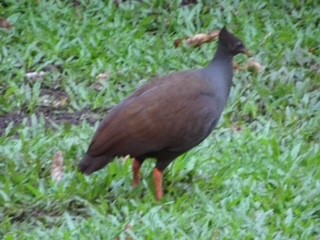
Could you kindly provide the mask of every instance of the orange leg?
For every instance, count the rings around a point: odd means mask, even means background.
[[[133,174],[133,185],[134,189],[136,187],[140,184],[141,178],[141,168],[142,162],[139,161],[135,159],[134,158],[132,166]]]
[[[159,168],[155,168],[154,171],[154,181],[156,194],[156,198],[157,200],[161,200],[162,199],[164,195],[163,190],[163,171],[158,169]]]

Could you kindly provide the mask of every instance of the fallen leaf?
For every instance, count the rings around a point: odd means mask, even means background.
[[[186,39],[185,40],[187,44],[187,45],[191,46],[198,47],[205,43],[208,43],[213,41],[218,38],[219,32],[220,31],[215,31],[208,34],[202,33],[200,33]],[[182,45],[183,39],[177,39],[174,43],[175,47],[179,47]]]
[[[239,133],[243,132],[243,128],[237,123],[233,123],[231,128],[234,133]]]
[[[125,231],[129,233],[132,232],[133,234],[133,226],[129,224],[128,223],[125,227]],[[132,240],[133,238],[129,236],[125,239],[128,240]]]
[[[219,31],[215,31],[209,34],[205,34],[201,33],[196,35],[195,36],[188,39],[187,40],[187,44],[193,46],[199,46],[205,43],[211,42],[217,38],[219,34]]]
[[[63,108],[67,106],[69,102],[69,98],[67,97],[63,97],[57,100],[53,101],[53,106],[56,108]]]
[[[176,48],[181,46],[183,41],[182,39],[178,39],[174,41],[174,45]]]
[[[57,182],[61,182],[63,180],[64,174],[64,164],[63,153],[60,151],[58,151],[54,157],[53,159],[51,171],[51,176],[53,180],[53,181]]]
[[[5,19],[0,19],[0,27],[2,28],[6,28],[7,30],[11,30],[12,26],[10,22]]]
[[[132,231],[133,230],[133,226],[129,224],[128,223],[125,227],[126,230]]]
[[[309,48],[308,51],[313,54],[315,54],[317,50],[317,48]]]
[[[93,86],[94,89],[98,91],[101,91],[110,77],[110,74],[107,72],[99,74],[96,78],[97,80],[97,81]]]
[[[247,64],[247,68],[250,72],[251,71],[258,73],[262,71],[263,69],[262,65],[258,62],[256,61],[251,61]]]
[[[233,70],[235,71],[239,71],[243,69],[243,67],[242,67],[237,63],[233,63]]]
[[[25,74],[27,75],[25,75],[27,79],[34,80],[43,80],[43,79],[47,73],[43,71],[39,71],[41,72],[30,72]]]
[[[109,80],[110,74],[107,72],[103,73],[102,73],[97,76],[98,81],[101,82],[107,82],[105,81]]]

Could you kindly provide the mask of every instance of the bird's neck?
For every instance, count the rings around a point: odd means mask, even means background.
[[[212,61],[212,64],[219,62],[222,62],[226,64],[232,64],[233,55],[226,49],[226,47],[221,44],[219,44],[216,51],[215,55]]]
[[[211,63],[208,67],[207,69],[209,70],[211,76],[210,77],[211,80],[214,88],[219,89],[219,96],[225,104],[227,100],[229,95],[232,84],[233,70],[233,55],[230,54],[220,43],[214,57]]]

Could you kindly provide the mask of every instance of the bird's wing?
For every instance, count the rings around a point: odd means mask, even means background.
[[[163,82],[149,85],[142,91],[138,91],[112,110],[108,117],[102,122],[89,148],[88,153],[92,156],[97,156],[106,154],[115,156],[128,154],[136,156],[151,152],[167,149],[174,151],[183,151],[192,148],[205,138],[210,132],[217,117],[218,119],[214,106],[214,96],[207,95],[207,86],[197,83],[193,76],[185,75],[181,77],[176,74],[168,77]],[[180,89],[171,87],[179,85]]]

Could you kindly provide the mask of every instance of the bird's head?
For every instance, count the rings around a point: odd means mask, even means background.
[[[226,29],[226,27],[223,27],[220,32],[219,35],[219,44],[223,46],[228,52],[234,56],[241,53],[245,54],[249,56],[251,54],[244,44],[239,38],[235,36]]]

